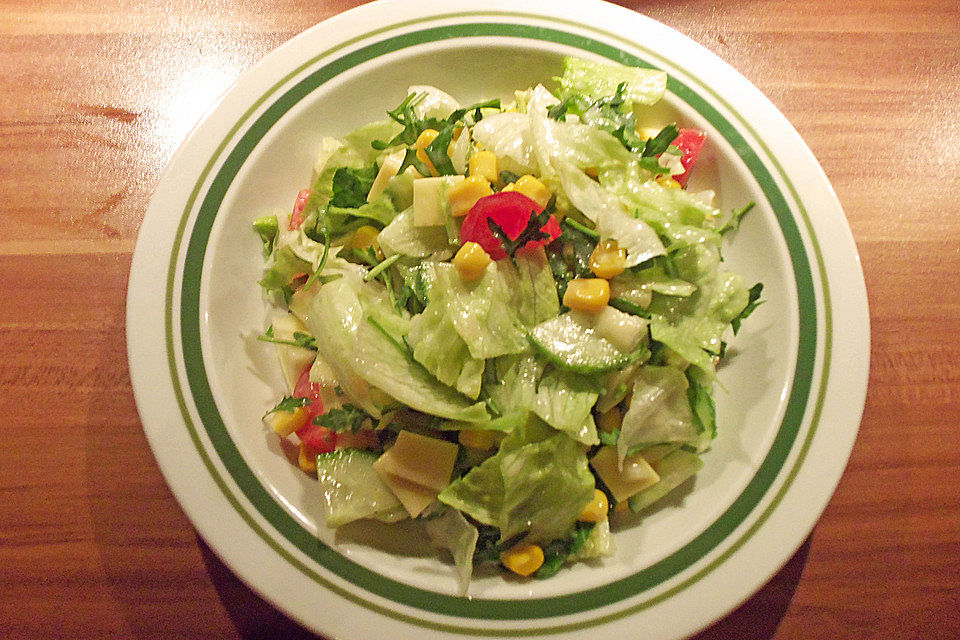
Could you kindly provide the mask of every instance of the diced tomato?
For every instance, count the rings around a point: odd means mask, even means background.
[[[295,432],[302,442],[319,453],[327,453],[333,451],[336,447],[338,435],[329,428],[308,422],[308,423]]]
[[[680,149],[682,153],[681,158],[681,165],[685,169],[684,173],[672,177],[683,187],[686,185],[690,173],[705,143],[705,133],[701,131],[693,129],[680,129],[677,137],[672,144]]]
[[[294,205],[292,213],[290,218],[289,229],[294,230],[298,229],[303,223],[305,219],[303,212],[308,199],[311,193],[311,189],[304,189],[299,192]]]
[[[311,403],[304,407],[308,415],[308,422],[295,432],[301,441],[321,453],[333,451],[336,445],[337,434],[328,428],[313,423],[314,418],[324,413],[324,408],[321,393],[321,384],[309,380],[310,366],[304,369],[295,386],[293,396],[310,399]]]
[[[495,261],[508,257],[498,239],[489,228],[488,220],[494,220],[511,240],[515,240],[527,226],[531,216],[540,213],[543,208],[530,198],[516,191],[503,191],[479,199],[466,215],[461,228],[461,242],[477,242]],[[541,227],[541,231],[548,234],[548,238],[529,242],[519,250],[527,250],[548,244],[560,236],[560,226],[551,214],[547,223]]]

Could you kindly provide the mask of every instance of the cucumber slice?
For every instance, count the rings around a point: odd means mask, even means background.
[[[595,330],[584,326],[575,320],[568,314],[562,314],[536,326],[529,332],[528,338],[535,349],[552,363],[563,369],[584,374],[595,374],[620,369],[637,360],[646,353],[647,349],[639,349],[629,352],[622,352],[609,341],[599,336]]]
[[[398,509],[402,510],[400,503],[372,466],[378,457],[374,452],[356,449],[345,449],[319,455],[317,465],[319,483],[323,500],[325,521],[328,527],[337,527],[359,519],[370,518],[392,521]]]
[[[651,465],[660,477],[659,482],[635,495],[629,497],[629,506],[632,512],[639,512],[663,498],[670,492],[699,471],[703,465],[701,458],[697,455],[679,448]]]

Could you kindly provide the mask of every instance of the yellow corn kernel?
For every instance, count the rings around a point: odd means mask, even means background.
[[[600,522],[606,518],[609,510],[609,502],[605,493],[599,489],[595,489],[594,498],[584,508],[578,517],[578,521],[595,523]]]
[[[544,561],[544,554],[542,549],[537,545],[521,543],[504,552],[501,556],[501,561],[503,565],[511,571],[522,576],[529,576],[540,568]]]
[[[656,182],[661,186],[665,188],[672,189],[680,189],[681,186],[673,177],[665,175],[660,175],[656,177]]]
[[[608,279],[620,274],[625,270],[627,263],[627,253],[625,249],[619,247],[618,243],[614,240],[606,240],[598,243],[591,255],[589,261],[590,270],[599,278],[603,278]]]
[[[481,276],[492,261],[490,257],[480,245],[474,242],[467,242],[461,248],[454,257],[452,261],[454,265],[457,269],[462,279],[467,281],[474,280]]]
[[[470,176],[478,176],[484,178],[489,182],[494,182],[498,180],[497,160],[495,155],[491,151],[482,150],[476,152],[470,157],[468,165]]]
[[[315,450],[304,443],[301,443],[299,451],[298,462],[299,467],[306,473],[317,473],[317,457],[318,453]]]
[[[492,430],[480,429],[464,429],[459,432],[458,437],[459,443],[466,447],[482,451],[492,449],[499,442],[498,432]]]
[[[538,179],[531,175],[527,174],[519,178],[514,184],[514,190],[528,197],[533,200],[541,207],[545,207],[549,202],[552,196],[550,190]]]
[[[293,411],[277,411],[271,414],[269,418],[269,425],[276,433],[282,437],[288,436],[299,429],[306,424],[309,417],[305,407],[298,407]]]
[[[599,313],[607,306],[610,298],[610,287],[608,281],[600,278],[572,279],[568,285],[562,303],[569,308],[589,313]]]
[[[365,225],[358,228],[353,234],[350,240],[350,247],[358,249],[367,249],[374,245],[379,234],[379,230],[372,226]]]
[[[597,428],[606,433],[611,433],[621,428],[622,424],[622,415],[620,411],[617,407],[613,407],[606,412],[597,417]]]
[[[425,129],[419,136],[416,141],[414,146],[416,151],[416,157],[430,169],[432,175],[436,176],[438,173],[428,156],[425,149],[438,137],[439,132],[433,129]]]
[[[455,217],[462,216],[469,212],[479,199],[493,193],[489,181],[484,177],[472,175],[459,182],[447,190],[447,197],[450,207],[451,215]]]

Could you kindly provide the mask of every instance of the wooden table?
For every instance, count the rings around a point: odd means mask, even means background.
[[[312,637],[242,585],[200,540],[165,486],[140,427],[127,372],[124,321],[125,290],[135,237],[159,174],[186,133],[224,88],[275,46],[324,18],[359,4],[358,0],[173,1],[8,0],[0,15],[0,416],[0,638],[267,638]],[[741,608],[697,637],[701,639],[960,639],[960,158],[960,10],[955,0],[781,0],[766,2],[677,0],[670,2],[619,2],[682,31],[728,61],[770,97],[806,139],[837,190],[860,250],[870,299],[873,344],[869,393],[859,438],[838,491],[809,539],[782,571]]]

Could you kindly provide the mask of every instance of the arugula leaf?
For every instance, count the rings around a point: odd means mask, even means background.
[[[283,411],[284,412],[292,413],[297,409],[311,404],[311,400],[307,398],[284,396],[277,405],[263,416],[265,418],[274,413]]]
[[[549,234],[541,230],[549,221],[550,214],[548,206],[538,214],[532,212],[525,227],[515,239],[511,239],[495,220],[490,217],[487,221],[488,226],[493,234],[501,243],[508,256],[513,257],[517,250],[525,246],[529,242],[533,242],[549,238]]]
[[[369,166],[357,169],[344,166],[337,168],[333,176],[332,190],[333,194],[329,202],[330,206],[346,208],[358,208],[367,203],[366,198],[379,170],[375,163]]]
[[[740,209],[735,209],[732,213],[731,218],[724,226],[719,229],[719,233],[723,234],[729,231],[737,230],[739,228],[742,218],[755,207],[755,202],[751,201]]]
[[[685,373],[688,381],[687,395],[697,428],[699,433],[709,434],[710,440],[716,436],[716,415],[715,404],[711,394],[711,384],[704,373],[696,367],[688,367]]]
[[[448,154],[447,150],[452,140],[455,129],[454,124],[449,124],[442,129],[434,140],[425,148],[425,152],[439,175],[443,176],[448,175],[457,175],[458,173],[454,167]]]
[[[597,523],[587,522],[577,522],[569,536],[551,541],[543,546],[544,562],[534,575],[538,579],[544,579],[555,575],[562,567],[570,556],[580,551]]]
[[[422,176],[428,177],[432,174],[428,166],[417,157],[416,150],[412,148],[407,148],[404,158],[398,171],[398,175],[403,173],[407,167],[412,166]]]
[[[294,332],[293,336],[293,340],[280,339],[275,337],[273,325],[270,325],[264,334],[257,336],[257,340],[271,343],[289,345],[308,349],[316,351],[318,349],[315,337],[303,332]]]
[[[354,432],[361,428],[362,424],[371,417],[366,412],[359,408],[349,404],[345,404],[338,408],[333,408],[320,415],[316,416],[313,420],[314,424],[328,428],[335,432],[343,432],[345,431]]]
[[[424,130],[433,129],[442,132],[447,126],[454,125],[462,121],[468,113],[473,112],[473,119],[475,123],[482,119],[482,109],[492,108],[499,109],[501,105],[499,99],[488,100],[455,110],[446,119],[430,118],[418,118],[414,112],[413,108],[426,97],[427,93],[411,93],[395,108],[387,112],[388,116],[396,122],[405,128],[390,141],[375,140],[370,143],[373,148],[379,150],[402,144],[408,146],[413,145]],[[401,172],[408,164],[405,158],[405,164],[401,168]],[[422,176],[430,174],[421,171]],[[445,154],[446,145],[443,149]]]
[[[656,136],[647,140],[641,153],[641,157],[655,157],[667,151],[671,144],[679,136],[679,131],[675,124],[669,124],[662,129]]]
[[[731,325],[735,336],[740,328],[742,320],[746,319],[763,301],[759,300],[763,287],[763,283],[757,283],[748,290],[748,302],[739,315],[731,320]]]
[[[569,218],[565,217],[561,223],[561,235],[555,246],[563,247],[558,251],[551,251],[548,258],[552,273],[556,282],[559,299],[562,300],[568,284],[571,280],[581,277],[593,277],[589,267],[589,259],[599,240],[599,233]]]

